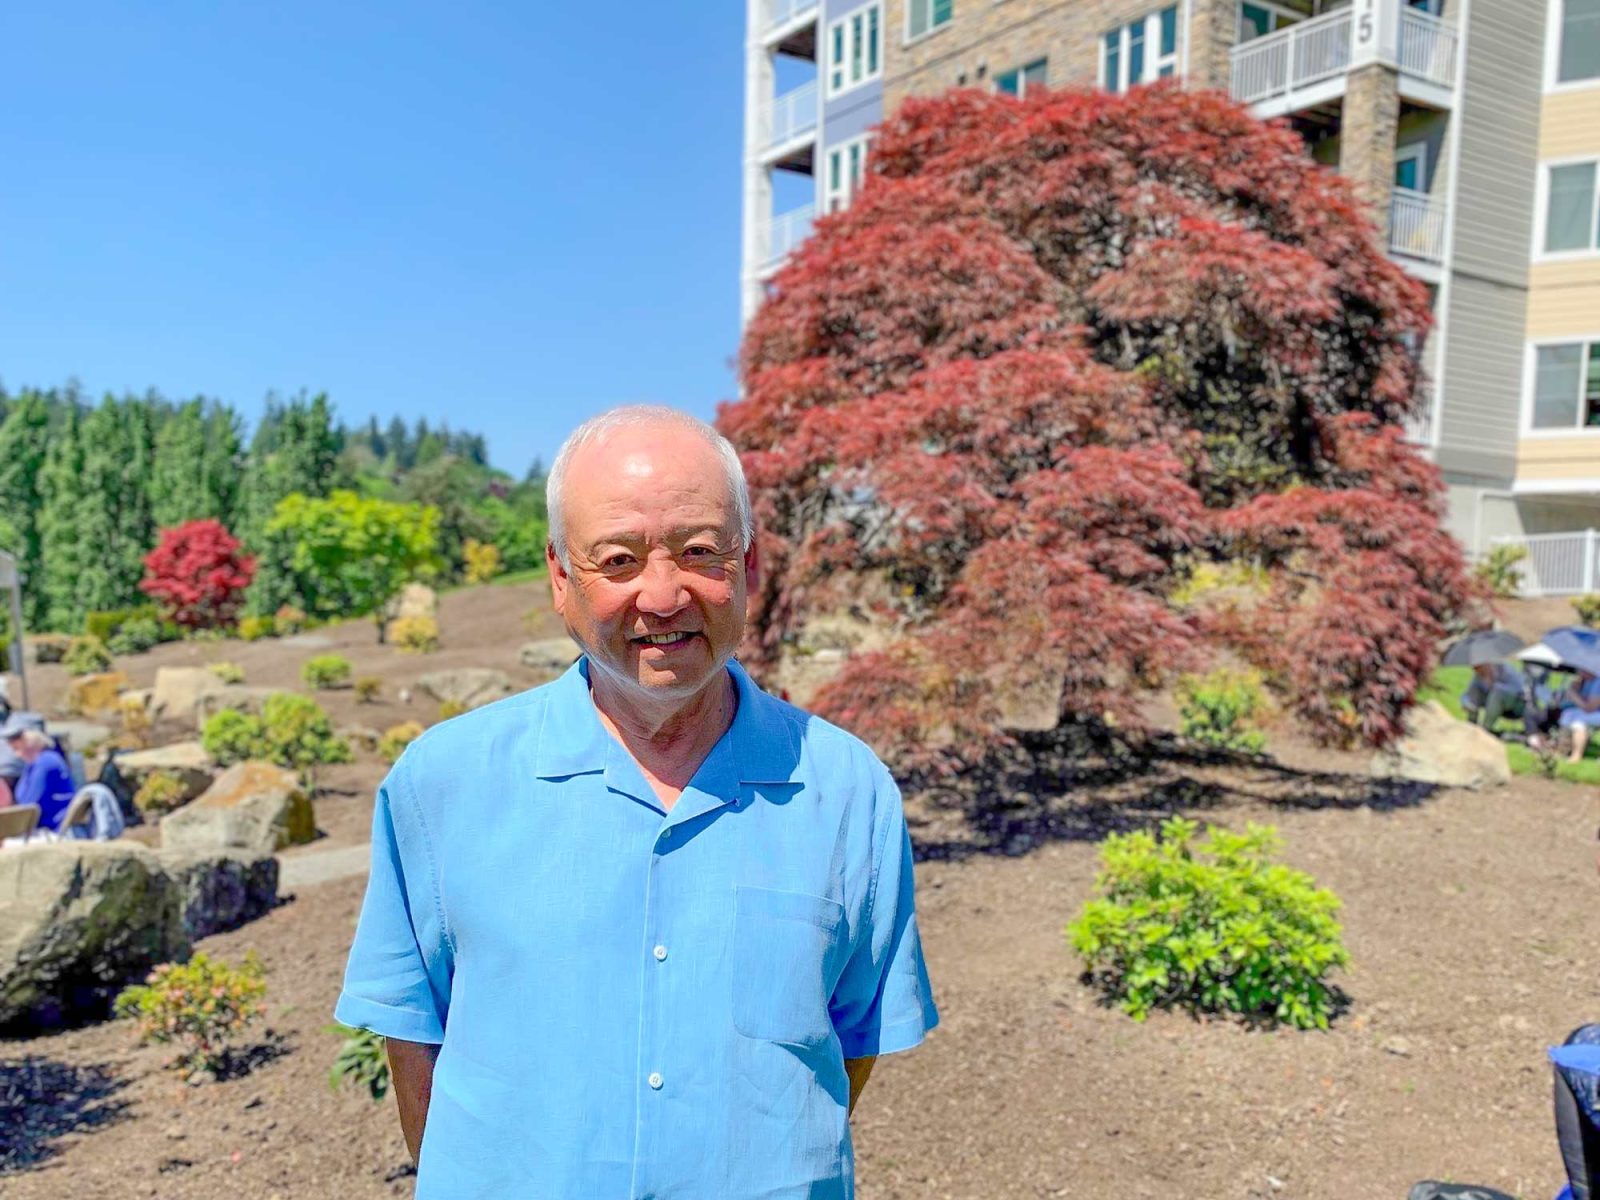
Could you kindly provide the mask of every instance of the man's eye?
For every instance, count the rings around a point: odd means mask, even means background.
[[[602,565],[609,569],[620,569],[626,567],[632,563],[632,557],[628,555],[619,554],[611,556],[605,560]]]

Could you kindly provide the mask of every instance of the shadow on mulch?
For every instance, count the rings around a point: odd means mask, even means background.
[[[1168,817],[1196,815],[1240,802],[1277,810],[1369,809],[1380,814],[1422,805],[1438,790],[1432,785],[1353,774],[1300,770],[1269,758],[1202,750],[1164,733],[1135,740],[1103,726],[1074,725],[1043,733],[1022,734],[1015,745],[995,754],[988,762],[952,777],[913,777],[904,781],[915,860],[959,860],[981,854],[1018,857],[1052,841],[1100,841],[1110,835],[1155,827]]]
[[[65,1135],[91,1130],[128,1118],[129,1101],[114,1098],[128,1083],[102,1067],[69,1065],[32,1055],[17,1059],[0,1059],[0,1178],[36,1167],[59,1152],[55,1142]]]
[[[285,1035],[268,1029],[260,1042],[248,1046],[224,1048],[220,1065],[215,1075],[217,1082],[242,1078],[255,1070],[288,1055],[294,1048]]]

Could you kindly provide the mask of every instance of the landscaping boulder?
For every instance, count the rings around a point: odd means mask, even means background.
[[[48,1027],[106,1015],[111,1000],[124,985],[141,979],[154,965],[185,955],[189,946],[182,927],[180,890],[149,849],[128,841],[96,842],[74,840],[10,848],[0,853],[0,1028]]]
[[[175,720],[193,720],[201,697],[215,694],[228,687],[213,672],[203,667],[162,667],[157,669],[150,708],[154,717]]]
[[[524,644],[519,651],[519,660],[522,666],[533,669],[559,673],[566,670],[581,654],[583,650],[569,637],[560,637],[533,641]]]
[[[26,657],[34,664],[42,664],[61,663],[71,642],[70,636],[59,634],[38,634],[29,636],[24,639]]]
[[[500,670],[483,668],[461,668],[428,673],[418,680],[418,686],[441,703],[454,702],[469,710],[510,695],[513,690],[508,676]]]
[[[195,705],[195,724],[197,729],[203,728],[206,721],[217,712],[231,710],[254,714],[259,714],[266,699],[282,689],[266,687],[231,684],[199,697]]]
[[[175,849],[163,848],[156,855],[178,890],[181,918],[185,934],[193,940],[236,928],[270,911],[278,901],[279,861],[271,854],[252,855],[229,851]]]
[[[99,745],[111,737],[112,729],[106,725],[88,721],[66,720],[51,720],[48,724],[49,732],[67,744],[70,749],[89,754]]]
[[[85,675],[75,678],[70,682],[64,704],[66,711],[80,716],[116,715],[120,710],[119,696],[127,688],[129,681],[125,673],[117,671]]]
[[[216,765],[199,741],[187,741],[119,755],[117,765],[130,790],[136,791],[146,778],[158,771],[167,773],[183,782],[186,801],[199,796],[210,786],[215,775]]]
[[[375,752],[382,736],[378,730],[363,726],[346,726],[336,730],[337,734],[348,742],[354,747],[367,752]]]
[[[1405,736],[1391,748],[1373,757],[1372,772],[1380,776],[1475,790],[1509,785],[1511,774],[1505,744],[1482,728],[1456,719],[1437,701],[1416,706],[1407,717]]]
[[[161,843],[164,849],[213,850],[234,849],[256,854],[271,854],[292,844],[306,843],[315,837],[315,819],[312,805],[294,772],[263,762],[244,762],[229,768],[197,799],[166,815],[161,821]]]
[[[413,582],[405,585],[389,606],[389,614],[394,620],[419,617],[437,620],[438,612],[438,600],[437,593],[426,585]]]

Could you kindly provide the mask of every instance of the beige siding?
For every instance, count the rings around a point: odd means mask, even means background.
[[[1576,433],[1562,437],[1544,437],[1519,441],[1517,452],[1517,471],[1519,482],[1535,482],[1553,480],[1592,479],[1600,480],[1600,431]]]
[[[1527,335],[1530,340],[1575,335],[1589,336],[1600,332],[1600,257],[1584,260],[1534,265],[1530,270],[1530,290],[1528,304]]]
[[[1544,100],[1539,146],[1540,159],[1548,159],[1591,154],[1600,155],[1600,87],[1547,95]]]

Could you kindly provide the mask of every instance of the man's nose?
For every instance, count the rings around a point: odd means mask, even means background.
[[[671,558],[660,558],[649,561],[641,575],[640,591],[636,603],[639,610],[658,616],[670,616],[683,608],[688,602],[688,594],[682,583],[682,575],[675,560]]]

